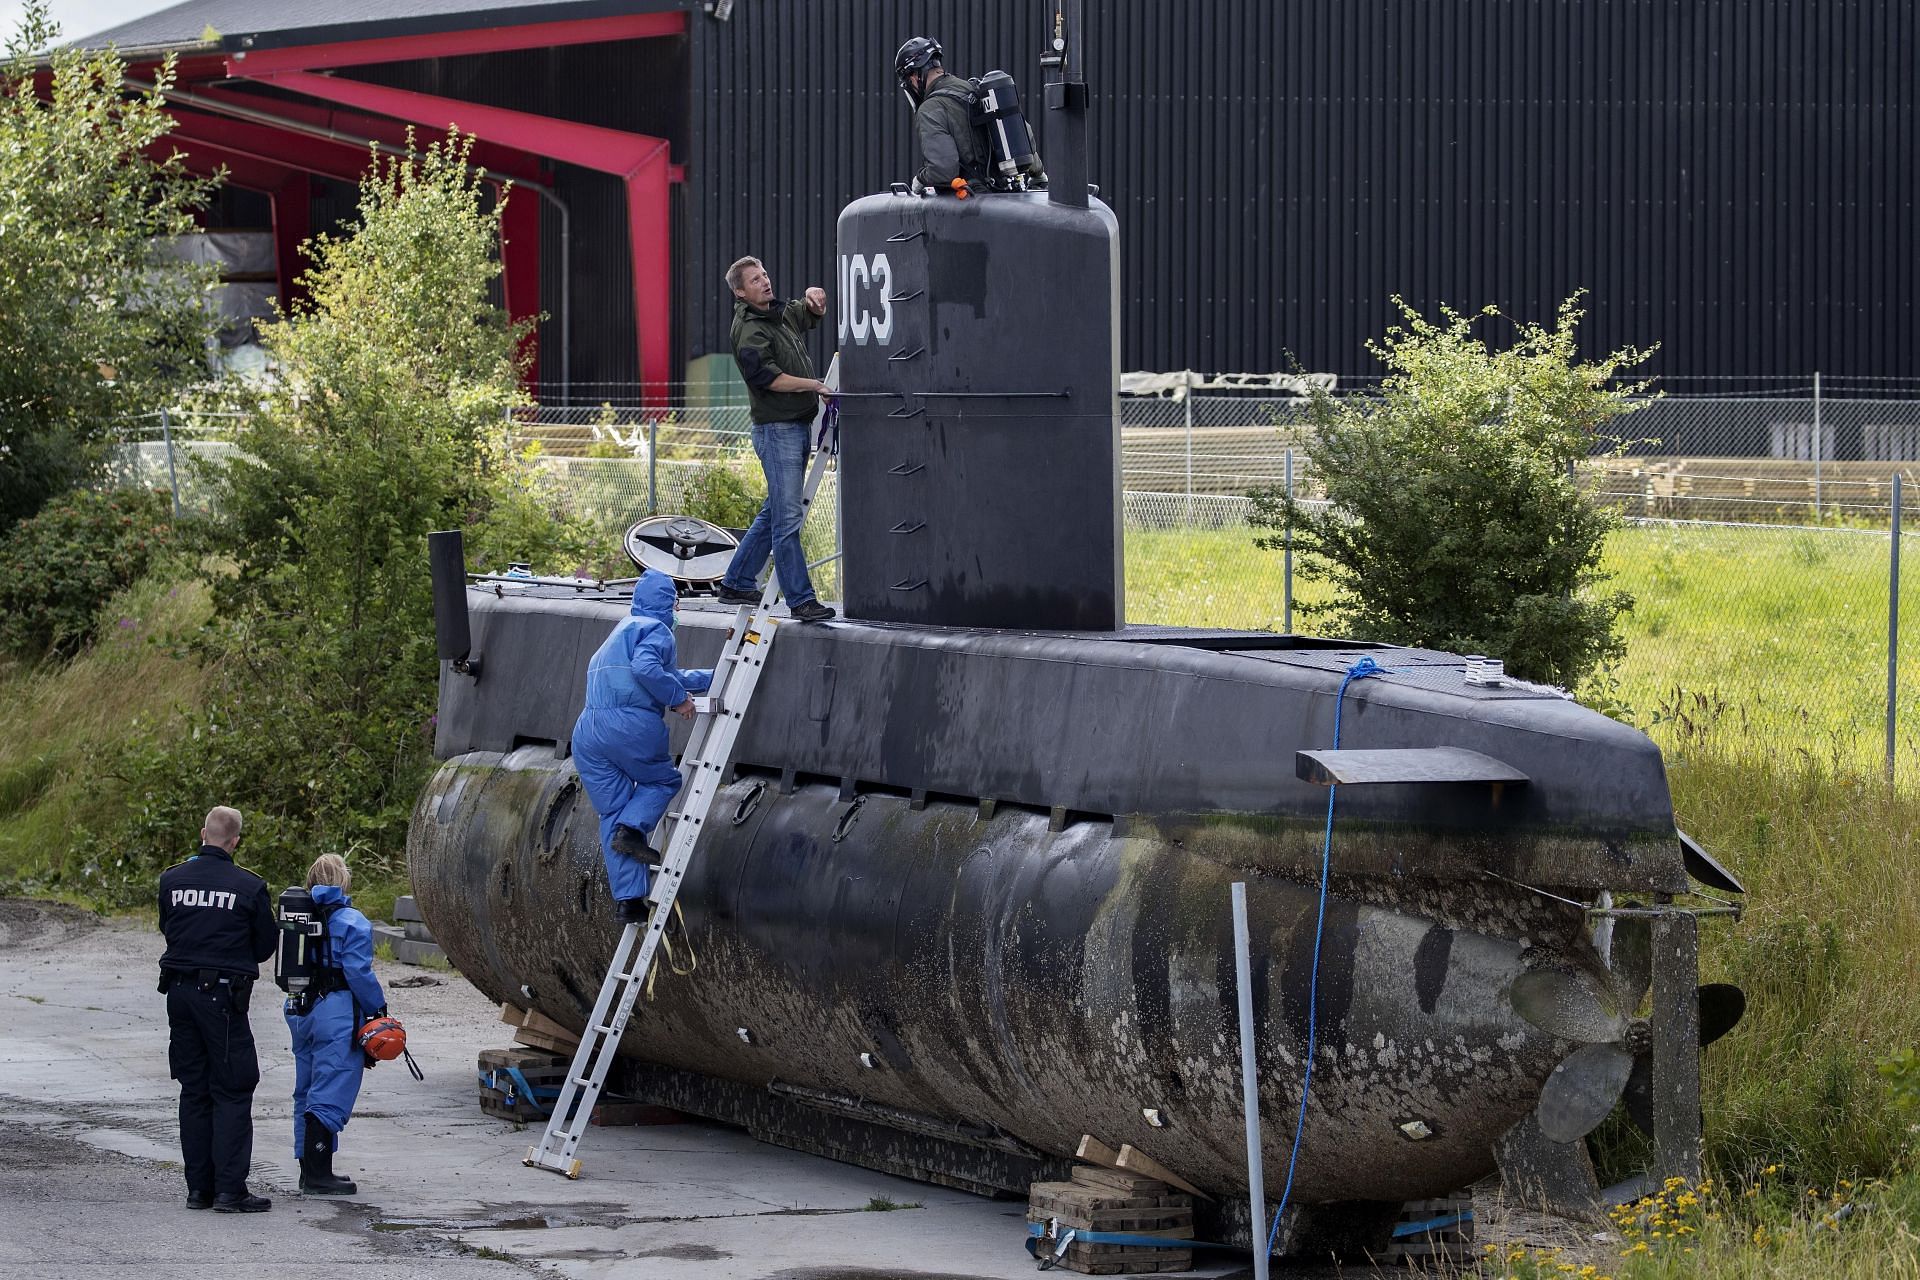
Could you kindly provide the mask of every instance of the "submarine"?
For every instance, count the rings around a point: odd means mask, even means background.
[[[1513,1194],[1571,1212],[1591,1212],[1601,1197],[1584,1138],[1621,1104],[1653,1136],[1658,1172],[1699,1176],[1699,1047],[1739,1020],[1739,991],[1697,983],[1700,917],[1732,912],[1738,879],[1677,830],[1661,752],[1643,733],[1464,655],[1325,637],[1127,624],[1119,460],[1118,220],[1086,183],[1083,7],[1049,4],[1047,188],[925,195],[900,187],[849,204],[838,225],[839,480],[844,618],[781,626],[677,899],[673,964],[660,966],[624,1033],[610,1089],[749,1129],[764,1140],[982,1194],[1025,1195],[1030,1183],[1064,1176],[1083,1136],[1136,1147],[1208,1195],[1201,1228],[1243,1242],[1265,1230],[1250,1217],[1230,886],[1247,885],[1261,1154],[1270,1185],[1294,1160],[1281,1252],[1377,1248],[1406,1201],[1447,1195],[1498,1169]],[[592,814],[569,758],[588,658],[628,607],[622,584],[465,573],[456,552],[434,562],[442,664],[433,774],[409,824],[408,859],[416,903],[451,960],[484,993],[583,1029],[618,938]],[[681,664],[711,665],[737,617],[689,584],[677,618]]]

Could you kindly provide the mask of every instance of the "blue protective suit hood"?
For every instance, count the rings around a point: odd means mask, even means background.
[[[309,891],[312,899],[317,905],[346,905],[350,903],[350,899],[346,892],[338,886],[328,885],[316,885]]]
[[[672,628],[678,591],[672,577],[648,568],[635,583],[630,612],[636,616],[648,617]]]

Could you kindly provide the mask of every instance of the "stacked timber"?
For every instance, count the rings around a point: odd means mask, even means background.
[[[1471,1258],[1475,1238],[1473,1200],[1471,1192],[1463,1191],[1446,1198],[1406,1202],[1387,1254],[1387,1261],[1407,1259],[1424,1261],[1440,1259],[1452,1262],[1465,1262]]]
[[[488,1115],[519,1122],[547,1120],[579,1044],[574,1033],[535,1010],[524,1010],[508,1003],[502,1005],[500,1020],[514,1028],[514,1048],[482,1050],[478,1066],[481,1110]],[[603,1092],[588,1119],[591,1124],[605,1126],[674,1124],[685,1121],[685,1115],[668,1108]]]
[[[570,1056],[578,1049],[578,1036],[553,1020],[536,1010],[519,1008],[506,1002],[501,1009],[501,1021],[515,1028],[513,1039],[516,1044]]]
[[[1053,1257],[1058,1240],[1070,1232],[1161,1237],[1175,1241],[1193,1238],[1193,1199],[1161,1180],[1119,1169],[1075,1166],[1070,1181],[1037,1183],[1030,1188],[1028,1221],[1049,1225],[1051,1238],[1041,1241],[1042,1258]],[[1058,1265],[1075,1273],[1098,1275],[1185,1271],[1192,1268],[1192,1249],[1157,1246],[1143,1242],[1111,1243],[1075,1240],[1059,1256]]]
[[[535,1048],[517,1047],[505,1049],[483,1049],[478,1056],[479,1105],[484,1114],[521,1123],[545,1120],[564,1080],[571,1058]]]

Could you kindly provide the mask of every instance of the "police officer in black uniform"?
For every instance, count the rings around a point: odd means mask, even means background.
[[[181,1083],[179,1114],[188,1208],[235,1212],[267,1212],[272,1202],[247,1190],[252,1144],[251,1102],[260,1072],[248,1015],[250,991],[262,961],[274,954],[278,930],[265,881],[231,860],[243,826],[240,812],[222,805],[207,814],[199,853],[163,872],[158,885],[159,925],[168,945],[161,959],[160,990],[167,995],[170,1075]]]

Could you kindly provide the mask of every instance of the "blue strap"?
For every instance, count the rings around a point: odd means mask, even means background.
[[[1398,1239],[1444,1229],[1463,1223],[1475,1221],[1473,1211],[1468,1210],[1415,1223],[1405,1223],[1397,1225],[1392,1233],[1393,1238]]]
[[[829,397],[827,404],[821,415],[819,431],[815,442],[816,448],[825,447],[828,453],[837,455],[838,443],[838,427],[839,407],[837,397]]]
[[[1190,1248],[1201,1249],[1219,1247],[1205,1242],[1152,1235],[1092,1231],[1068,1227],[1062,1228],[1059,1238],[1049,1246],[1045,1238],[1047,1224],[1029,1222],[1026,1246],[1029,1253],[1042,1261],[1042,1269],[1049,1269],[1072,1243],[1129,1245],[1156,1248]]]
[[[478,1081],[484,1087],[503,1092],[505,1104],[510,1107],[516,1105],[519,1097],[524,1097],[538,1110],[544,1114],[550,1112],[552,1103],[559,1096],[560,1088],[536,1088],[529,1083],[518,1067],[502,1066],[478,1074]],[[505,1075],[512,1084],[503,1090],[497,1081],[500,1075]]]
[[[1268,1253],[1272,1253],[1280,1223],[1290,1199],[1305,1122],[1317,1045],[1317,985],[1326,900],[1328,895],[1331,838],[1337,786],[1329,785],[1328,799],[1319,884],[1308,1015],[1308,1037],[1305,1073],[1285,1185],[1269,1234]],[[1372,658],[1362,655],[1346,672],[1336,697],[1336,712],[1332,749],[1339,750],[1343,707],[1348,688],[1355,680],[1383,674],[1383,670]]]

